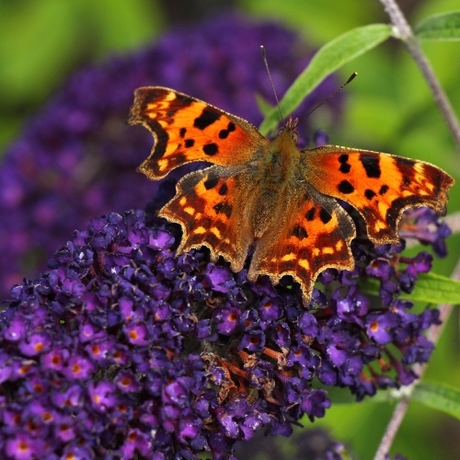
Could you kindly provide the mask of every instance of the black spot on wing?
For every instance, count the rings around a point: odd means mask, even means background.
[[[328,211],[323,208],[321,208],[319,215],[320,219],[322,222],[322,223],[326,224],[330,221],[332,217]]]
[[[366,154],[360,154],[360,160],[365,170],[366,174],[368,178],[380,178],[381,174],[380,164],[378,156],[370,156]]]
[[[218,148],[217,144],[213,143],[211,143],[203,146],[203,151],[206,155],[211,156],[212,156],[218,153]]]
[[[339,171],[345,174],[349,173],[351,169],[351,165],[349,164],[348,163],[349,155],[347,154],[341,154],[339,158],[340,168],[339,166]]]
[[[195,142],[195,140],[193,139],[186,139],[185,142],[185,146],[186,148],[190,148],[194,146]]]
[[[376,194],[373,190],[369,189],[366,189],[364,193],[366,198],[369,200],[373,199],[376,195]]]
[[[224,213],[229,219],[231,216],[232,211],[232,207],[229,203],[225,202],[221,202],[217,204],[212,208],[216,211],[217,214],[222,213]]]
[[[228,187],[226,183],[225,183],[219,188],[218,193],[223,196],[227,194],[228,192]]]
[[[388,185],[384,184],[386,185],[381,186],[380,191],[379,189],[379,194],[382,195],[384,195],[389,189]]]
[[[353,193],[355,189],[351,183],[345,180],[344,179],[338,186],[338,191],[344,194],[349,194]]]
[[[204,187],[205,185],[206,190],[209,190],[213,188],[218,184],[219,180],[218,178],[211,178],[213,179],[209,179],[204,182]]]
[[[176,93],[176,98],[172,101],[172,105],[175,106],[179,106],[179,108],[184,108],[190,106],[194,101],[191,97],[184,94],[182,94]]]
[[[296,237],[297,239],[302,240],[308,237],[308,233],[307,232],[304,228],[299,225],[295,225],[293,229],[292,230],[291,235]]]
[[[179,134],[181,138],[184,138],[185,135],[187,130],[185,127],[182,127],[180,130]]]
[[[405,167],[403,168],[408,168],[412,169],[414,166],[416,162],[416,161],[409,158],[402,157],[398,157],[398,161],[397,162],[398,166]]]
[[[310,210],[305,213],[305,217],[307,220],[308,221],[313,221],[315,217],[315,212],[316,210],[313,206]]]
[[[229,122],[227,129],[223,129],[219,131],[219,135],[218,135],[220,139],[226,139],[229,135],[231,132],[235,131],[236,127],[234,123],[233,122]]]
[[[220,118],[221,114],[209,107],[205,107],[199,117],[195,118],[194,123],[194,127],[199,128],[197,129],[203,130],[214,123]]]

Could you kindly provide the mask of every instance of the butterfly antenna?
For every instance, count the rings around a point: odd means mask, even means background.
[[[262,45],[260,46],[261,50],[262,56],[266,69],[272,89],[280,115],[280,119],[284,121],[284,119],[279,102],[272,78],[268,64],[265,47]]]
[[[338,93],[343,90],[343,88],[349,84],[358,74],[357,72],[354,72],[348,79],[345,83],[340,86],[335,92],[330,95],[316,106],[309,112],[305,115],[305,118],[309,116],[320,107],[328,101]]]

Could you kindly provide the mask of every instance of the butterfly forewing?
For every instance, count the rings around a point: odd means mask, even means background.
[[[269,141],[263,137],[252,124],[202,101],[168,88],[160,87],[145,87],[136,89],[134,103],[131,109],[129,120],[129,124],[142,124],[153,134],[155,141],[151,154],[138,168],[151,179],[161,179],[173,169],[193,161],[207,161],[217,165],[230,166],[245,164],[254,159],[256,151],[262,154]]]
[[[452,178],[442,170],[431,164],[398,156],[376,152],[352,149],[338,146],[327,145],[319,148],[304,151],[305,169],[306,180],[320,192],[347,202],[359,211],[365,220],[369,238],[378,244],[399,242],[398,223],[402,213],[407,207],[429,206],[441,214],[445,214],[445,207],[447,200],[447,192],[454,182]]]

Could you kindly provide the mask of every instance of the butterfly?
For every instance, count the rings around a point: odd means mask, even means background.
[[[404,210],[410,207],[429,206],[442,215],[446,213],[447,193],[455,180],[433,164],[390,154],[331,145],[303,150],[297,148],[296,120],[289,119],[273,140],[267,139],[249,122],[193,97],[165,87],[140,87],[136,91],[129,119],[129,124],[142,124],[153,134],[154,145],[150,154],[138,169],[152,180],[160,180],[172,170],[190,162],[201,161],[210,162],[211,166],[187,174],[178,181],[174,198],[159,211],[160,216],[180,225],[183,233],[177,254],[205,246],[210,250],[211,260],[215,261],[221,256],[229,262],[232,270],[238,272],[243,269],[250,247],[254,248],[247,275],[249,281],[256,281],[259,275],[267,275],[275,285],[287,274],[300,284],[304,305],[309,305],[316,277],[325,269],[352,270],[354,266],[350,243],[356,236],[355,223],[337,200],[348,203],[359,212],[365,221],[368,237],[376,245],[399,242],[398,224]]]

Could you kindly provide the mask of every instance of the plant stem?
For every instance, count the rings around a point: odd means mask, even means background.
[[[403,41],[414,60],[419,67],[429,86],[433,94],[435,100],[450,130],[458,149],[460,150],[460,125],[451,105],[440,84],[429,62],[423,52],[409,25],[395,0],[380,0],[390,18],[395,30],[395,36]],[[409,388],[409,394],[399,401],[388,424],[376,453],[374,460],[384,460],[387,453],[388,453],[409,406],[410,399],[410,395],[416,383]],[[432,326],[428,332],[427,337],[430,341],[436,344],[442,332],[444,326],[452,311],[452,305],[439,305],[441,326]],[[419,376],[418,382],[427,368],[427,364],[414,366],[414,370]],[[460,259],[452,275],[453,279],[460,280]]]
[[[385,460],[385,456],[389,451],[395,437],[402,422],[407,411],[409,403],[409,399],[405,397],[398,402],[391,417],[374,458],[374,460]]]
[[[407,21],[395,0],[380,0],[389,16],[394,27],[396,37],[401,39],[406,46],[410,54],[418,66],[427,83],[442,114],[455,141],[458,150],[460,150],[460,125],[454,111],[429,62],[423,52]]]

